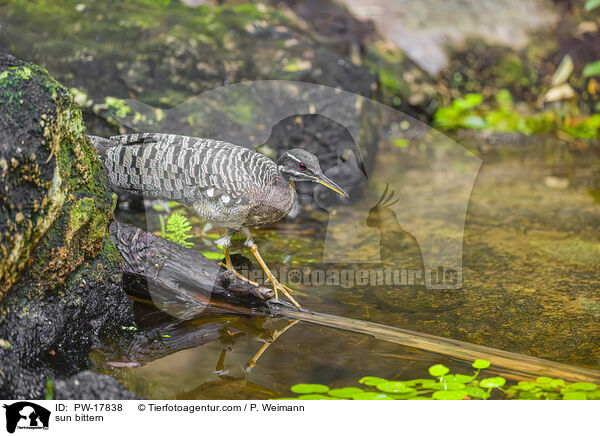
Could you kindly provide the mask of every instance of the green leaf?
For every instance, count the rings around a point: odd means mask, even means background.
[[[517,386],[518,389],[525,391],[530,391],[536,388],[537,386],[535,383],[527,381],[520,381]]]
[[[224,254],[219,252],[202,252],[203,256],[209,259],[217,261],[217,260],[221,260],[224,258]]]
[[[389,381],[383,378],[371,376],[365,376],[359,380],[359,383],[362,384],[369,386],[375,386],[381,383],[383,383]]]
[[[537,383],[544,384],[550,384],[553,380],[552,378],[548,377],[538,377],[536,380]]]
[[[599,7],[600,7],[600,0],[587,0],[585,4],[585,10],[589,12]]]
[[[593,383],[585,382],[578,382],[571,384],[568,388],[570,389],[584,391],[594,391],[597,389],[597,385]]]
[[[462,127],[474,129],[482,129],[486,127],[487,125],[485,119],[475,115],[470,115],[466,117],[460,123]]]
[[[387,382],[381,383],[376,386],[378,390],[389,393],[409,393],[415,391],[413,388],[408,387],[402,382],[389,381]]]
[[[446,376],[441,384],[444,385],[444,390],[460,390],[464,388],[465,388],[465,384],[457,382],[449,381],[446,380]]]
[[[352,398],[353,396],[365,392],[361,389],[356,387],[344,387],[346,388],[333,389],[328,392],[329,395],[333,397],[344,398]]]
[[[474,376],[470,376],[461,374],[452,374],[454,375],[450,375],[444,376],[444,381],[447,382],[460,383],[462,384],[471,382],[474,378]]]
[[[486,388],[496,388],[504,386],[506,382],[506,380],[502,377],[491,377],[493,378],[488,378],[484,379],[480,382],[480,386]]]
[[[587,400],[587,394],[584,392],[576,391],[572,391],[574,392],[566,392],[563,396],[563,400]]]
[[[409,143],[407,139],[393,139],[392,142],[396,147],[403,148],[407,147]]]
[[[584,68],[582,73],[584,77],[589,77],[593,76],[600,75],[600,60],[599,60],[588,64],[584,67]]]
[[[403,381],[403,383],[407,386],[423,385],[428,384],[434,384],[439,382],[437,380],[429,379],[412,379],[414,380]]]
[[[440,377],[443,376],[449,372],[449,369],[443,365],[439,364],[435,365],[434,365],[429,368],[429,372],[432,376],[436,377]]]
[[[353,395],[352,398],[354,400],[394,400],[394,398],[383,393],[373,392],[363,392]]]
[[[325,393],[329,391],[329,387],[325,385],[319,384],[296,384],[290,388],[291,391],[298,394],[322,393]]]
[[[489,395],[482,389],[478,387],[475,387],[469,386],[465,388],[465,392],[470,396],[474,398],[487,398]]]
[[[485,369],[489,367],[490,366],[490,362],[486,360],[480,359],[478,359],[473,362],[472,367],[476,369]]]
[[[307,394],[305,395],[301,395],[296,399],[301,400],[336,400],[339,398],[335,398],[324,395],[318,394]]]
[[[452,106],[456,108],[465,110],[473,108],[479,105],[483,100],[483,96],[480,94],[471,93],[466,95],[461,99],[457,99],[453,101]]]
[[[463,390],[460,390],[456,391],[438,391],[433,393],[432,398],[438,400],[462,400],[466,395],[467,397],[467,392]]]

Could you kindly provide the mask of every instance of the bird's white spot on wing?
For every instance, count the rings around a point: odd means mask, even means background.
[[[206,192],[208,196],[209,197],[213,197],[215,189],[211,187],[212,188],[209,188]]]
[[[224,202],[222,203],[228,204],[231,198],[226,194],[224,194],[221,198],[221,200]]]

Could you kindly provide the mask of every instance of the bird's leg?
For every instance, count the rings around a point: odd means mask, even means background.
[[[267,276],[273,287],[275,294],[275,299],[278,299],[278,291],[281,291],[295,306],[299,308],[301,307],[298,302],[294,299],[288,291],[290,289],[283,285],[277,280],[264,261],[261,256],[259,252],[256,244],[249,235],[245,244],[250,250],[253,255],[259,263]]]
[[[226,269],[234,271],[234,272],[239,279],[244,281],[254,286],[258,286],[258,283],[250,280],[235,270],[230,257],[229,248],[231,244],[231,238],[235,231],[230,231],[228,230],[225,235],[215,241],[218,246],[222,246],[224,252],[225,260],[225,265],[223,262],[219,262],[219,265],[225,267]]]
[[[229,250],[231,243],[231,238],[234,232],[228,230],[223,236],[215,241],[218,246],[222,246],[224,253],[226,262],[225,267],[228,269],[234,270],[233,265],[231,261]]]
[[[255,367],[258,360],[261,356],[270,346],[282,334],[294,325],[300,321],[298,320],[292,320],[281,329],[275,331],[272,335],[272,339],[261,346],[261,347],[247,363],[244,372],[247,374]]]

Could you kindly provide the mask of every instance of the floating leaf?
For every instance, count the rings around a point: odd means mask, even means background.
[[[449,372],[449,369],[443,365],[439,364],[435,365],[434,365],[429,368],[429,372],[432,376],[436,377],[440,377],[443,376]]]
[[[383,378],[371,376],[365,376],[359,380],[359,383],[369,386],[375,386],[381,383],[383,383],[389,381]]]
[[[553,380],[552,378],[548,377],[538,377],[536,380],[537,383],[544,384],[550,384]]]
[[[304,394],[306,395],[301,395],[296,399],[301,400],[337,400],[337,398],[330,397],[325,395],[317,394]]]
[[[388,381],[388,382],[381,383],[376,386],[378,390],[385,392],[392,393],[410,393],[416,390],[406,386],[403,382]]]
[[[464,388],[466,384],[457,382],[449,381],[446,380],[446,377],[444,377],[444,381],[440,383],[444,386],[444,390],[460,390]]]
[[[362,389],[354,387],[344,387],[346,388],[333,389],[328,392],[329,395],[334,397],[343,398],[352,398],[353,396],[364,392]]]
[[[321,393],[325,393],[329,391],[329,387],[325,385],[319,384],[297,384],[292,386],[290,390],[295,393],[300,394]]]
[[[600,75],[600,60],[593,62],[585,66],[582,73],[584,77],[589,77],[593,76]]]
[[[403,383],[407,386],[414,386],[418,384],[422,385],[427,384],[438,383],[438,381],[437,380],[429,379],[414,379],[412,380],[405,381],[401,382]]]
[[[478,387],[475,387],[469,386],[465,388],[465,392],[466,392],[468,396],[476,398],[486,398],[490,395],[482,389]]]
[[[486,388],[496,388],[504,386],[506,382],[506,380],[502,377],[491,377],[493,378],[488,378],[484,379],[480,382],[480,386]]]
[[[468,383],[472,381],[475,377],[461,374],[452,374],[454,375],[450,375],[444,376],[444,380],[445,382],[464,383]]]
[[[597,389],[597,385],[595,383],[585,382],[576,382],[578,383],[574,383],[569,386],[569,389],[585,391],[594,391]]]
[[[482,359],[478,359],[473,362],[472,367],[476,369],[485,369],[489,367],[490,366],[490,362],[486,360]]]
[[[575,391],[571,391],[573,392],[568,392],[563,395],[563,400],[587,400],[587,395],[585,392]]]
[[[438,391],[433,393],[432,398],[438,400],[462,400],[466,395],[467,397],[467,392],[463,390],[453,391],[448,390],[450,391]]]
[[[418,394],[417,390],[409,388],[407,388],[407,391],[403,393],[399,393],[389,394],[392,396],[396,399],[399,400],[404,400],[417,396]]]
[[[362,392],[352,396],[353,401],[354,400],[394,400],[394,398],[383,393],[373,392]]]
[[[536,388],[537,386],[535,383],[526,381],[520,381],[517,386],[518,389],[525,391],[530,391]]]

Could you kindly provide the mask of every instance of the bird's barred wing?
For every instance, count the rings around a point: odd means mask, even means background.
[[[219,199],[225,203],[247,203],[260,196],[260,188],[262,184],[274,178],[277,170],[275,164],[269,159],[253,150],[216,140],[175,135],[174,134],[136,134],[111,137],[110,142],[115,145],[108,149],[106,162],[111,182],[121,188],[149,194],[154,196],[178,200],[189,204],[200,200]]]

